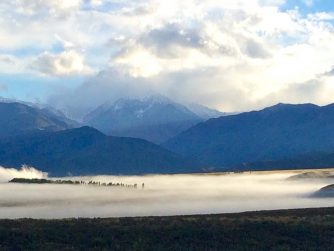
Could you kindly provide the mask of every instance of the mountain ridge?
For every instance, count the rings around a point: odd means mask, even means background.
[[[165,141],[180,132],[189,128],[197,123],[202,121],[203,119],[198,116],[186,107],[162,96],[152,96],[142,99],[120,99],[112,103],[106,103],[100,106],[87,115],[84,119],[84,123],[94,127],[109,135],[142,138],[157,143],[161,143]]]
[[[334,149],[334,133],[332,129],[334,126],[334,105],[319,106],[310,104],[301,104],[295,105],[281,103],[258,111],[254,111],[212,119],[198,124],[163,144],[166,148],[171,149],[184,156],[192,157],[211,165],[222,168],[238,165],[244,162],[257,162],[267,160],[277,160],[285,158],[290,158],[305,153],[315,151],[325,151]]]
[[[200,170],[199,165],[161,147],[145,140],[132,138],[118,137],[107,136],[96,129],[86,126],[84,127],[54,132],[44,132],[18,136],[14,138],[7,138],[0,141],[0,165],[10,167],[18,168],[24,164],[35,167],[44,172],[47,172],[53,176],[80,175],[115,174],[127,174],[172,173],[192,172],[190,171]]]
[[[74,124],[70,124],[66,119],[57,115],[46,109],[40,109],[26,105],[22,103],[16,102],[0,102],[0,137],[8,137],[15,136],[41,130],[52,131],[56,131],[61,130],[68,129],[74,126]]]

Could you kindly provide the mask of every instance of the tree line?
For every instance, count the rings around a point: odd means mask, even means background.
[[[120,182],[115,183],[111,182],[89,181],[88,182],[84,181],[64,180],[56,180],[44,179],[34,178],[30,179],[24,178],[13,178],[13,179],[9,181],[9,183],[13,183],[34,184],[59,184],[80,185],[100,186],[109,187],[118,187],[131,188],[135,188],[135,190],[138,186],[138,184],[132,184],[118,183]],[[146,186],[143,182],[141,185],[142,189]]]

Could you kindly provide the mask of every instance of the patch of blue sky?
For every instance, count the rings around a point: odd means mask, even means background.
[[[62,42],[57,42],[53,44],[49,51],[50,52],[57,54],[63,52],[65,50],[64,46]]]
[[[308,39],[308,35],[306,34],[301,34],[297,35],[293,35],[295,36],[289,35],[283,35],[279,37],[278,38],[279,44],[282,46],[287,47],[287,46],[299,44],[306,43]]]
[[[24,57],[35,56],[40,54],[46,51],[52,53],[57,54],[62,52],[63,50],[64,52],[64,47],[62,43],[60,42],[56,42],[49,48],[44,48],[37,46],[39,45],[26,47],[11,49],[0,49],[0,54],[10,54],[17,57]]]
[[[43,52],[44,51],[42,48],[34,47],[24,47],[24,48],[6,49],[0,49],[0,54],[9,54],[18,57],[25,57],[39,54]]]
[[[54,90],[62,88],[75,88],[83,82],[85,78],[81,76],[73,76],[57,78],[50,78],[41,76],[37,76],[33,74],[18,74],[14,75],[10,74],[0,74],[0,83],[6,86],[5,90],[0,92],[0,96],[7,98],[14,98],[20,100],[34,102],[36,101],[41,102],[46,102],[45,98],[52,94]]]
[[[287,0],[285,4],[283,4],[281,8],[284,10],[298,9],[299,11],[302,15],[306,15],[318,12],[334,12],[334,1],[332,0]]]
[[[90,1],[88,0],[86,0],[81,7],[81,10],[85,11],[89,11],[93,10],[101,12],[112,12],[117,11],[123,8],[124,8],[124,3],[120,1],[106,1],[99,5],[92,5]]]

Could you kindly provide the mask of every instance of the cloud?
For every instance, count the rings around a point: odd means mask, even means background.
[[[323,74],[326,76],[334,76],[334,66],[333,69],[332,69],[329,71]]]
[[[14,61],[11,56],[7,55],[0,55],[0,61],[3,63],[9,64],[13,64],[14,62]]]
[[[264,44],[258,43],[257,41],[250,39],[248,39],[245,43],[243,50],[249,57],[256,58],[266,58],[270,57],[270,53],[267,51],[266,50]]]
[[[25,65],[27,61],[27,59],[18,58],[18,57],[8,54],[1,54],[0,52],[0,73],[7,74],[21,74],[27,71],[25,68]]]
[[[163,51],[172,49],[168,47],[178,46],[196,48],[202,47],[202,39],[200,34],[198,30],[185,29],[181,25],[174,23],[168,23],[164,26],[159,28],[155,28],[151,30],[140,38],[140,42],[146,47],[155,46],[158,54],[160,51],[163,55]]]
[[[322,18],[315,18],[315,16],[301,16],[297,10],[282,11],[279,7],[282,1],[241,1],[237,2],[225,1],[207,1],[198,3],[192,0],[160,2],[153,1],[143,1],[152,8],[145,15],[132,13],[130,18],[128,12],[137,8],[143,3],[125,5],[126,13],[121,11],[114,13],[120,21],[105,45],[112,51],[108,66],[96,76],[68,94],[64,106],[83,111],[79,105],[90,95],[91,103],[84,105],[92,107],[102,101],[113,100],[125,96],[147,95],[151,93],[160,93],[181,102],[197,102],[216,107],[224,111],[249,110],[287,100],[291,102],[305,101],[322,103],[331,102],[332,98],[322,94],[320,90],[330,90],[328,81],[318,75],[332,68],[334,55],[332,25]],[[59,100],[56,95],[49,100]],[[307,90],[314,88],[313,94]],[[123,76],[120,81],[119,76]]]
[[[104,1],[102,0],[90,0],[89,3],[94,6],[98,6],[102,5]]]
[[[82,84],[73,90],[69,89],[62,90],[58,93],[50,96],[48,102],[69,112],[69,114],[75,118],[80,119],[89,111],[93,110],[98,106],[108,101],[114,101],[122,97],[128,98],[131,97],[139,97],[152,94],[155,94],[154,89],[146,79],[140,77],[136,78],[112,69],[112,68],[102,71],[97,75],[91,77]],[[61,98],[60,92],[64,94]]]
[[[323,21],[329,21],[334,20],[334,12],[316,12],[318,13],[310,14],[309,13],[308,18],[316,22]]]
[[[114,99],[118,97],[157,92],[180,101],[185,100],[210,105],[225,111],[246,110],[272,104],[269,98],[284,99],[283,90],[296,86],[295,101],[300,100],[303,94],[302,89],[298,89],[299,83],[319,82],[326,90],[330,90],[330,79],[320,76],[334,65],[334,54],[333,15],[329,12],[317,12],[306,15],[300,13],[298,8],[287,10],[282,8],[287,2],[283,0],[243,0],[237,1],[223,0],[219,1],[213,0],[202,1],[194,0],[177,1],[141,0],[136,1],[122,0],[66,0],[26,1],[20,0],[0,3],[2,11],[0,32],[1,42],[0,49],[15,63],[1,62],[2,72],[20,72],[33,71],[37,76],[41,74],[61,78],[65,76],[77,75],[88,77],[78,89],[69,88],[68,92],[55,93],[49,100],[55,100],[61,95],[64,107],[77,107],[72,103],[85,98],[89,89],[93,95],[86,107],[92,106],[103,100]],[[317,95],[309,95],[309,102],[331,102],[333,99],[316,91]],[[92,78],[93,71],[101,72]]]
[[[27,1],[23,0],[19,0],[12,4],[16,5],[15,6],[17,12],[23,15],[31,16],[50,15],[60,16],[61,17],[73,10],[78,9],[82,3],[82,0],[42,0],[44,1],[37,0],[33,0]]]
[[[85,65],[85,61],[83,55],[73,50],[68,50],[70,51],[65,51],[59,54],[53,54],[46,52],[38,56],[38,58],[32,63],[31,68],[43,74],[53,76],[75,75],[79,74],[84,75],[89,75],[95,73],[89,66]]]
[[[303,2],[304,2],[306,6],[310,7],[313,6],[314,2],[314,0],[303,0]]]
[[[315,79],[302,83],[296,83],[290,84],[265,96],[262,100],[257,100],[261,107],[267,106],[268,104],[279,103],[309,103],[311,99],[313,103],[324,105],[323,99],[327,100],[324,96],[325,92],[328,91],[328,86],[322,81]]]

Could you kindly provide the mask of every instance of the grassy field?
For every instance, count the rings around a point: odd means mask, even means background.
[[[160,217],[111,218],[101,219],[33,220],[29,219],[13,220],[0,220],[0,250],[130,250],[304,250],[334,250],[334,208],[320,208],[318,209],[305,209],[251,212],[236,214]]]

